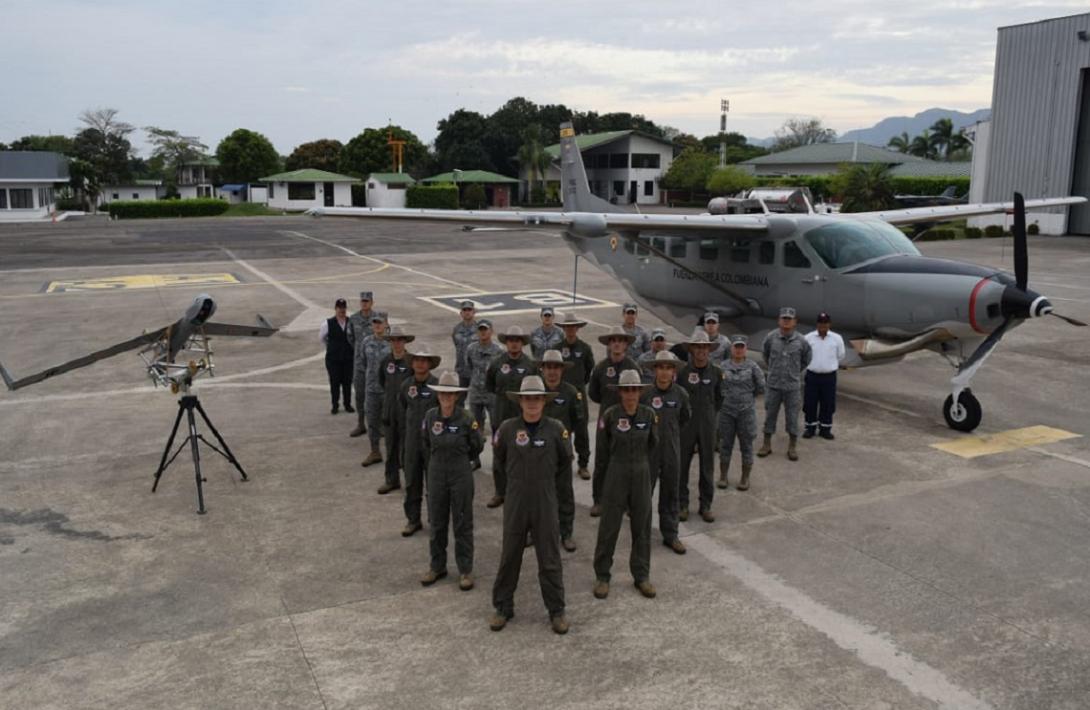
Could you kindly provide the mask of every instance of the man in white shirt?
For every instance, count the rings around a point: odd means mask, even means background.
[[[835,438],[832,432],[832,419],[835,408],[837,371],[845,356],[845,346],[841,336],[830,330],[831,319],[828,313],[822,312],[817,317],[816,330],[806,334],[805,338],[811,347],[812,355],[805,378],[803,411],[804,409],[805,427],[803,438],[812,438],[819,428],[821,438],[831,440]]]

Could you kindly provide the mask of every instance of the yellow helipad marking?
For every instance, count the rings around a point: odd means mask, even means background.
[[[1020,429],[1016,429],[985,436],[973,436],[930,445],[934,448],[965,458],[972,458],[1047,444],[1073,438],[1080,438],[1082,435],[1046,426],[1033,426]]]
[[[131,275],[85,279],[53,281],[46,285],[45,293],[155,288],[175,286],[218,285],[240,283],[236,276],[229,273],[214,273],[212,274],[159,274]]]

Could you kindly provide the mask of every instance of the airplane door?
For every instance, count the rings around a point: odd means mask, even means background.
[[[779,307],[790,306],[796,309],[799,321],[811,326],[816,320],[817,315],[825,309],[825,293],[827,280],[826,269],[805,252],[795,240],[784,241],[781,259],[781,282]]]

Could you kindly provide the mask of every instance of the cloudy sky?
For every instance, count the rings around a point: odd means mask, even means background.
[[[3,0],[0,27],[0,65],[6,67],[0,98],[0,142],[31,133],[72,133],[81,109],[114,106],[130,124],[171,128],[200,137],[212,147],[233,128],[244,127],[263,132],[284,155],[299,143],[325,137],[346,141],[365,127],[398,123],[431,142],[438,121],[460,106],[488,114],[513,95],[583,110],[634,112],[699,136],[717,131],[719,98],[730,99],[729,129],[760,137],[768,136],[790,116],[815,116],[840,132],[936,106],[967,111],[990,106],[996,27],[1085,12],[1087,0],[880,0],[665,2],[534,2],[481,0],[373,2],[338,0],[238,1],[78,0]]]

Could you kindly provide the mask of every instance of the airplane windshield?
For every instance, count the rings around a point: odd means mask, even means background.
[[[884,222],[874,221],[850,221],[842,220],[813,229],[806,233],[805,238],[828,267],[835,269],[844,268],[883,256],[898,254],[919,255],[920,253],[908,238],[898,229]]]

